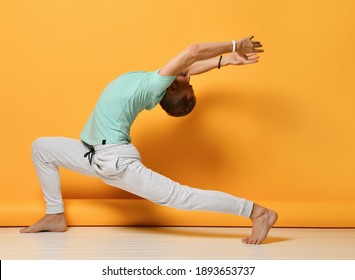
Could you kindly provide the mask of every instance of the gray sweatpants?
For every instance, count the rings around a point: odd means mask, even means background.
[[[106,184],[117,187],[158,204],[186,210],[197,210],[230,213],[250,218],[253,206],[253,202],[218,191],[202,190],[182,185],[147,168],[142,164],[140,154],[132,144],[110,144],[94,146],[95,151],[89,163],[90,157],[83,156],[91,150],[86,144],[79,140],[60,137],[42,137],[33,142],[32,149],[32,157],[45,198],[47,214],[63,213],[64,209],[60,186],[60,179],[58,167],[62,167],[87,175],[101,178]]]

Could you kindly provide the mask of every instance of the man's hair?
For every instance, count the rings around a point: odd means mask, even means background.
[[[194,95],[192,97],[188,98],[188,96],[185,91],[175,92],[176,93],[171,93],[167,91],[163,98],[160,102],[161,107],[166,111],[168,115],[176,117],[179,117],[184,116],[190,113],[194,108],[196,104],[196,99]]]

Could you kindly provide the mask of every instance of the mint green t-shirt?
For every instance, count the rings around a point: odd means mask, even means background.
[[[159,70],[152,72],[139,71],[127,73],[120,76],[116,79],[109,83],[100,96],[95,108],[80,135],[81,139],[89,145],[95,145],[104,143],[109,144],[113,144],[130,143],[130,129],[133,122],[139,113],[144,109],[150,110],[160,102],[164,95],[167,89],[175,79],[175,76],[162,76],[158,74]]]

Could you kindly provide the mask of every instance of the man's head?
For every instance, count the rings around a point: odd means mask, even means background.
[[[196,103],[196,99],[194,95],[194,91],[192,87],[189,82],[190,82],[190,75],[179,74],[171,85],[167,88],[166,93],[163,98],[160,102],[161,107],[166,111],[168,115],[176,117],[184,116],[190,113],[194,108]]]

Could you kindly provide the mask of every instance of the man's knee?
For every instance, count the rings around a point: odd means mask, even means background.
[[[49,137],[39,137],[41,138],[37,138],[34,142],[33,140],[32,147],[32,157],[37,157],[41,155],[41,153],[48,148]]]
[[[45,145],[47,141],[47,137],[41,137],[39,138],[38,138],[32,142],[32,151],[38,150],[45,146]]]

